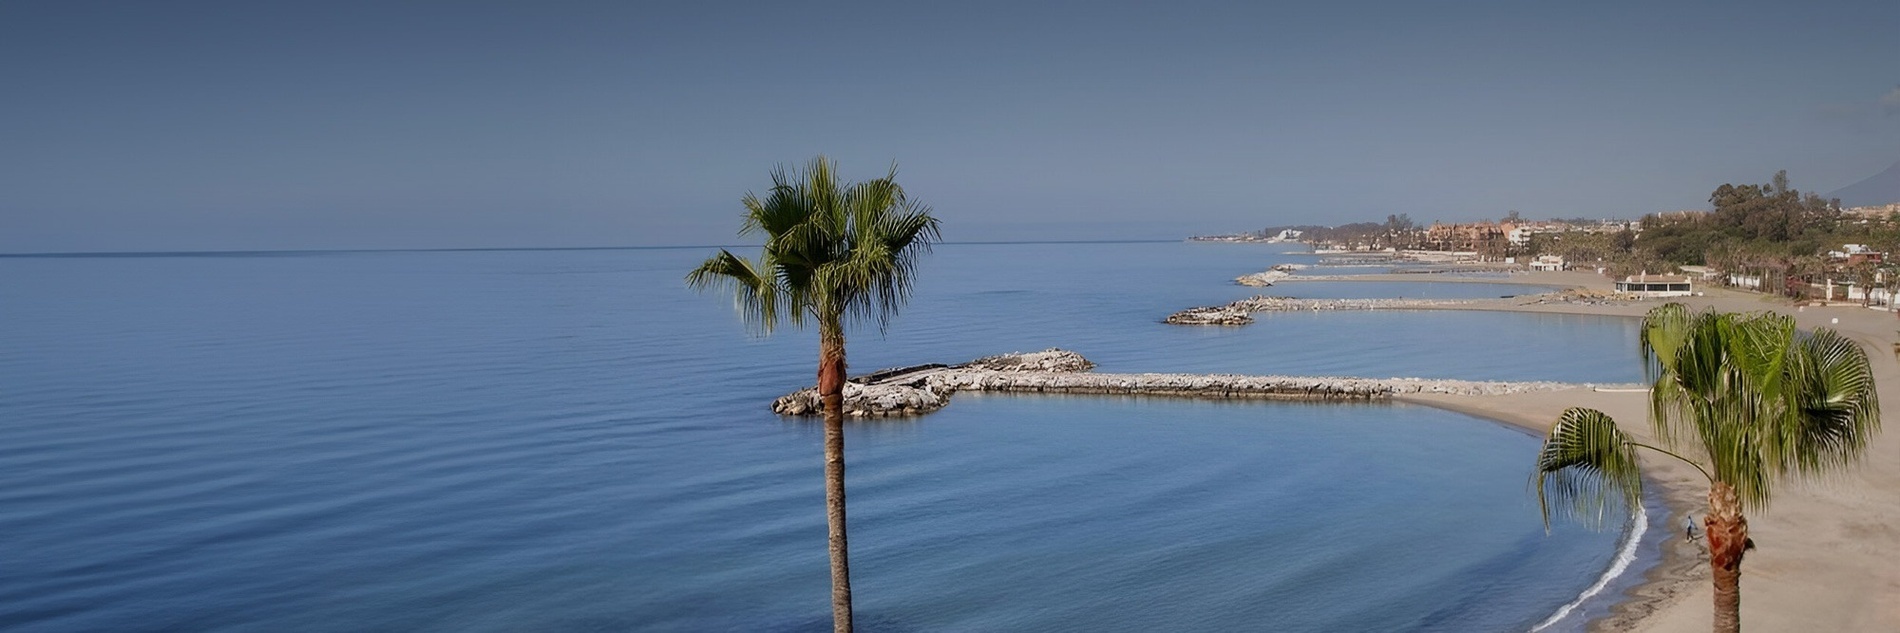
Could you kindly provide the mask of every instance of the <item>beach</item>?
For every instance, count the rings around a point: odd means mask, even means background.
[[[1819,480],[1784,482],[1767,509],[1748,514],[1750,536],[1757,545],[1742,566],[1742,621],[1751,630],[1900,631],[1900,572],[1892,564],[1900,544],[1900,440],[1892,431],[1875,435],[1859,465]],[[1705,507],[1706,481],[1691,468],[1667,457],[1645,455],[1644,470],[1670,507],[1670,517],[1651,517],[1654,527],[1679,534],[1665,539],[1664,557],[1615,609],[1612,617],[1594,622],[1593,630],[1675,632],[1708,631],[1712,600],[1705,550],[1679,536],[1686,515],[1699,516]],[[1889,405],[1886,421],[1900,401],[1900,366],[1889,351],[1900,323],[1892,313],[1851,305],[1795,307],[1763,295],[1715,289],[1703,296],[1675,299],[1696,309],[1711,307],[1726,311],[1772,311],[1793,315],[1801,328],[1832,328],[1856,340],[1869,351],[1880,395]],[[1646,441],[1655,439],[1648,423],[1646,393],[1576,390],[1475,396],[1412,393],[1399,399],[1481,416],[1544,433],[1563,410],[1577,405],[1610,413],[1624,430]],[[1663,299],[1617,305],[1569,303],[1528,305],[1508,299],[1439,308],[1640,317]],[[1574,271],[1513,276],[1513,280],[1609,290],[1609,278]]]

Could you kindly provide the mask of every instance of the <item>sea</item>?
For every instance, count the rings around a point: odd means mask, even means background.
[[[773,415],[771,399],[815,382],[816,333],[785,327],[767,336],[746,329],[729,296],[688,290],[682,277],[718,247],[558,250],[163,253],[0,257],[0,628],[9,631],[826,631],[831,626],[819,422]],[[963,394],[932,415],[846,424],[852,581],[861,631],[1577,631],[1636,581],[1663,531],[1636,521],[1597,531],[1559,522],[1546,531],[1528,483],[1539,437],[1488,420],[1416,405]],[[1546,291],[1501,277],[1493,283],[1314,281],[1248,289],[1231,279],[1272,266],[1320,262],[1290,244],[1130,243],[943,243],[920,262],[915,296],[887,327],[864,323],[847,332],[852,373],[1056,347],[1080,352],[1108,372],[1192,372],[1628,383],[1642,380],[1634,322],[1606,317],[1459,311],[1268,313],[1244,328],[1163,325],[1168,313],[1263,293],[1304,297],[1498,297]]]

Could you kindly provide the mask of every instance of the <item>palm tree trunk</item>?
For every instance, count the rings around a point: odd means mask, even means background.
[[[838,633],[850,633],[853,628],[852,600],[849,577],[846,519],[845,472],[843,426],[843,387],[846,375],[845,346],[841,324],[835,319],[828,319],[821,327],[821,346],[818,385],[823,407],[825,431],[825,481],[834,631]]]
[[[1742,515],[1738,496],[1728,484],[1717,482],[1712,485],[1708,496],[1710,511],[1704,519],[1705,534],[1710,554],[1714,598],[1713,631],[1717,633],[1738,633],[1740,629],[1739,602],[1740,565],[1746,550],[1748,541],[1746,520]]]

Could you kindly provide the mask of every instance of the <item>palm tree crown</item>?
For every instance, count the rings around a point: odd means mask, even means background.
[[[1709,509],[1703,520],[1715,585],[1716,631],[1739,630],[1739,576],[1742,557],[1752,545],[1742,511],[1766,507],[1778,477],[1811,475],[1846,466],[1858,458],[1881,422],[1869,358],[1859,344],[1831,330],[1799,331],[1792,317],[1770,313],[1692,312],[1682,304],[1670,303],[1651,310],[1643,321],[1640,341],[1651,386],[1649,408],[1655,436],[1669,449],[1640,443],[1621,431],[1606,413],[1580,407],[1564,411],[1539,452],[1533,480],[1547,527],[1553,508],[1598,526],[1614,500],[1629,508],[1641,503],[1642,485],[1637,449],[1649,449],[1691,464],[1710,482]]]
[[[1857,343],[1831,330],[1798,331],[1791,317],[1769,313],[1690,312],[1683,304],[1671,303],[1652,310],[1644,320],[1640,338],[1651,386],[1650,411],[1655,434],[1667,447],[1691,450],[1699,459],[1684,458],[1713,482],[1730,485],[1747,508],[1760,509],[1770,501],[1774,480],[1783,475],[1810,475],[1845,466],[1857,458],[1879,426],[1878,404],[1869,360]],[[1547,515],[1554,503],[1588,521],[1612,498],[1640,499],[1641,481],[1633,451],[1640,448],[1663,449],[1635,442],[1599,411],[1577,408],[1563,413],[1540,453],[1534,482]]]
[[[884,327],[910,295],[917,257],[938,239],[938,222],[925,206],[910,201],[895,180],[895,166],[886,177],[841,187],[835,178],[835,163],[821,156],[810,161],[802,173],[789,175],[783,167],[772,172],[773,185],[764,198],[748,193],[743,200],[746,212],[740,234],[765,233],[765,244],[759,260],[750,260],[723,250],[687,275],[687,284],[696,289],[723,287],[733,290],[742,317],[760,333],[769,333],[782,321],[801,327],[810,319],[827,328],[841,327],[845,320],[867,321]]]

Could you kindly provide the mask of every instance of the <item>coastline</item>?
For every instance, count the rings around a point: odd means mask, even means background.
[[[1661,559],[1642,570],[1643,578],[1620,595],[1603,596],[1610,601],[1610,613],[1585,623],[1588,631],[1630,631],[1648,616],[1676,604],[1695,584],[1707,582],[1707,569],[1698,544],[1669,536],[1703,501],[1703,492],[1696,489],[1696,472],[1678,462],[1645,461],[1646,483],[1667,509],[1667,515],[1649,517],[1650,529],[1661,533]],[[1571,390],[1536,394],[1513,394],[1505,396],[1418,394],[1401,395],[1394,400],[1466,414],[1527,431],[1541,438],[1563,409],[1573,406],[1586,406],[1603,410],[1619,420],[1645,418],[1645,393]]]
[[[1759,546],[1743,566],[1743,621],[1760,630],[1900,631],[1900,571],[1885,563],[1900,552],[1900,494],[1900,437],[1888,433],[1875,435],[1859,465],[1815,482],[1791,482],[1780,488],[1771,507],[1749,513],[1750,533]],[[1664,538],[1662,560],[1645,572],[1643,580],[1617,597],[1610,614],[1587,624],[1591,631],[1703,632],[1710,628],[1712,595],[1702,546],[1677,538]],[[1543,434],[1565,407],[1586,406],[1608,412],[1626,432],[1653,441],[1643,392],[1576,391],[1462,396],[1407,394],[1398,399],[1482,417]],[[1900,323],[1889,313],[1849,305],[1796,307],[1772,297],[1717,289],[1704,296],[1675,299],[1695,309],[1712,308],[1728,311],[1772,311],[1794,316],[1802,329],[1829,327],[1857,341],[1870,353],[1879,392],[1890,403],[1900,402],[1900,365],[1887,350]],[[1651,523],[1666,533],[1705,508],[1706,482],[1691,468],[1678,462],[1645,456],[1644,469],[1669,510],[1668,517]],[[1640,318],[1661,300],[1616,304],[1549,303],[1529,304],[1489,300],[1479,303],[1435,307],[1429,309],[1486,310]],[[1530,273],[1524,282],[1600,289],[1609,287],[1609,280],[1593,273]]]

